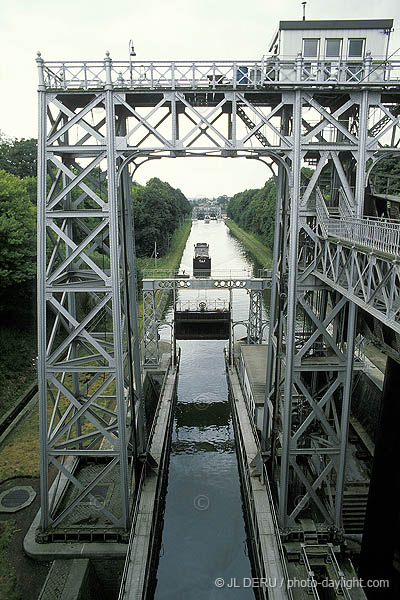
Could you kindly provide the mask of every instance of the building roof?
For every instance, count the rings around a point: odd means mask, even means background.
[[[392,29],[393,25],[393,19],[371,19],[369,20],[316,20],[312,21],[308,20],[292,21],[280,21],[279,26],[279,30],[301,30],[338,29],[342,30],[351,29]]]

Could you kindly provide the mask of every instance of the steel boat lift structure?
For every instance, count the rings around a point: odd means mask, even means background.
[[[283,540],[297,533],[303,509],[311,504],[317,529],[342,532],[342,503],[358,306],[369,312],[395,331],[400,332],[398,244],[390,242],[390,226],[365,222],[364,197],[371,169],[382,159],[400,153],[400,63],[384,55],[393,20],[333,22],[282,22],[275,42],[282,44],[277,53],[258,61],[187,61],[167,62],[113,61],[109,55],[97,62],[52,62],[37,58],[39,77],[38,203],[38,300],[41,463],[41,523],[38,535],[46,540],[68,525],[68,516],[112,471],[121,494],[114,508],[98,507],[120,532],[128,532],[135,484],[134,465],[145,447],[144,419],[133,228],[130,200],[130,178],[143,163],[161,158],[194,157],[246,158],[263,162],[276,179],[277,194],[266,392],[262,442],[277,498],[279,524]],[[75,490],[74,495],[49,497],[49,467]],[[324,42],[341,38],[341,56],[323,54]],[[97,465],[92,480],[81,482],[77,464]],[[292,55],[285,53],[284,43],[299,34],[300,45]],[[305,186],[300,171],[305,162],[315,167]],[[302,39],[318,38],[318,55],[310,56],[316,44],[302,45]],[[363,229],[370,234],[366,244],[353,237]]]

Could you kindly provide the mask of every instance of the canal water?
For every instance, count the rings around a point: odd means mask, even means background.
[[[177,403],[172,435],[172,441],[161,548],[154,597],[158,600],[211,600],[215,598],[255,598],[250,587],[244,587],[252,576],[247,547],[238,469],[223,352],[226,341],[186,341],[178,341],[181,348],[181,359],[177,393]],[[182,260],[181,269],[191,274],[194,243],[209,242],[212,262],[212,274],[248,270],[257,275],[256,269],[239,241],[233,238],[223,222],[211,221],[208,225],[202,221],[194,221]],[[218,289],[209,291],[181,290],[178,301],[229,301],[228,291]],[[233,321],[242,321],[248,318],[249,299],[246,290],[235,290],[233,298]],[[235,329],[235,338],[245,337],[245,327],[239,324]],[[160,335],[168,340],[170,328],[165,328]]]

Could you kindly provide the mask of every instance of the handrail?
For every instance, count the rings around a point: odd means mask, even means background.
[[[276,85],[277,82],[288,83],[304,83],[328,85],[335,83],[346,85],[361,82],[375,84],[385,82],[400,83],[400,60],[377,60],[368,55],[363,59],[355,60],[308,60],[299,55],[293,58],[272,56],[258,60],[212,61],[114,61],[108,57],[103,61],[51,61],[45,62],[40,58],[36,59],[40,70],[40,80],[45,89],[100,89],[111,83],[115,89],[159,89],[210,88],[257,89],[261,87]]]
[[[349,214],[351,207],[346,198],[346,205],[344,202],[345,195],[341,195],[342,209],[340,218],[330,216],[323,197],[318,187],[317,189],[316,204],[317,221],[320,226],[323,238],[333,237],[340,240],[367,247],[370,250],[374,250],[398,257],[400,254],[400,220],[388,219],[384,219],[376,217],[370,217],[358,218]]]
[[[328,237],[327,224],[329,220],[329,214],[322,194],[319,187],[316,190],[316,209],[317,219],[320,226],[322,235],[325,239]]]
[[[225,300],[221,300],[219,299],[202,301],[197,299],[198,300],[181,300],[176,303],[175,308],[176,311],[181,312],[189,311],[192,312],[204,312],[215,310],[213,311],[225,312],[229,312],[229,302]]]
[[[351,218],[354,216],[354,212],[352,207],[345,193],[344,192],[343,188],[339,188],[339,211],[341,215],[341,217],[347,219],[347,218]]]
[[[143,275],[143,279],[156,279],[187,278],[192,276],[191,270],[188,271],[180,269],[146,269],[142,271]],[[249,269],[211,270],[211,275],[208,275],[207,278],[211,277],[216,278],[228,278],[233,279],[247,277],[245,278],[253,277],[252,269],[248,268]],[[208,270],[194,269],[200,273],[203,271],[208,273]],[[260,279],[267,278],[261,274],[260,274]]]
[[[328,236],[367,247],[368,249],[399,257],[400,253],[400,222],[396,223],[378,220],[373,218],[354,218],[346,220],[331,218],[327,224]]]

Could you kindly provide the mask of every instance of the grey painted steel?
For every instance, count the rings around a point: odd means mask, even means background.
[[[159,356],[158,331],[155,294],[154,290],[148,291],[144,285],[143,294],[143,337],[144,367],[159,366],[160,357]]]
[[[302,57],[286,60],[275,56],[257,61],[252,60],[228,61],[113,61],[111,67],[111,81],[115,88],[123,91],[132,88],[145,90],[182,89],[256,89],[260,86],[275,86],[277,81],[281,84],[321,85],[329,88],[335,81],[348,88],[362,80],[370,85],[399,84],[400,61],[396,60],[389,61],[373,60],[367,55],[360,63],[359,71],[353,72],[354,61],[337,60],[338,68],[336,74],[331,73],[331,60],[319,61],[317,74],[308,72],[307,62]],[[46,62],[43,73],[43,80],[47,90],[96,90],[103,89],[106,83],[106,70],[105,63],[100,61]]]
[[[217,277],[199,278],[195,277],[185,278],[180,278],[177,276],[173,278],[147,279],[143,279],[143,290],[146,292],[161,290],[198,289],[225,289],[234,291],[236,289],[244,289],[256,292],[260,292],[270,287],[270,281],[265,278],[237,277],[228,274],[228,277]]]
[[[300,195],[300,180],[301,158],[300,144],[301,128],[301,108],[302,98],[300,90],[293,93],[293,130],[294,144],[291,158],[292,164],[292,183],[290,209],[289,242],[288,253],[288,285],[287,289],[288,303],[286,333],[286,364],[284,390],[282,433],[282,447],[281,470],[279,505],[279,513],[281,525],[286,527],[287,523],[289,483],[289,462],[291,435],[292,404],[294,369],[296,310],[297,276],[298,262],[298,203]]]
[[[226,277],[209,277],[205,278],[197,277],[182,278],[178,276],[143,280],[143,333],[144,363],[145,367],[159,366],[158,327],[155,293],[163,291],[185,289],[227,289],[230,293],[237,289],[247,289],[250,293],[248,333],[249,343],[261,343],[263,330],[262,311],[262,291],[270,287],[270,280],[265,278],[253,278],[228,272]]]
[[[263,329],[262,325],[262,292],[260,291],[250,290],[249,315],[249,319],[247,339],[247,343],[252,344],[258,344],[262,343],[262,333]]]
[[[163,157],[246,157],[276,163],[280,182],[272,284],[273,310],[269,338],[272,359],[268,360],[266,395],[274,412],[265,411],[264,435],[272,430],[271,439],[263,439],[263,449],[270,449],[270,462],[280,493],[279,517],[282,530],[289,531],[310,501],[322,521],[340,529],[342,483],[353,341],[354,304],[361,306],[397,332],[400,286],[397,257],[368,253],[342,240],[345,224],[363,225],[364,189],[371,169],[382,157],[400,153],[400,119],[396,108],[400,103],[400,62],[379,62],[367,55],[356,70],[353,62],[341,61],[333,74],[329,62],[318,61],[314,70],[300,56],[293,60],[197,62],[117,62],[113,61],[44,63],[39,56],[39,123],[38,198],[39,381],[41,402],[42,526],[51,525],[54,509],[47,506],[47,461],[67,453],[83,454],[88,435],[75,433],[85,417],[96,430],[88,456],[102,452],[122,464],[122,525],[126,526],[128,449],[125,427],[131,390],[125,385],[123,365],[129,360],[126,337],[129,326],[124,310],[124,281],[120,263],[117,187],[122,170],[132,162],[135,169],[147,161]],[[145,330],[144,363],[158,365],[155,295],[156,290],[199,289],[249,289],[256,295],[270,283],[233,275],[204,279],[189,279],[173,276],[144,282]],[[83,405],[65,385],[70,373],[89,378],[78,390],[82,395],[105,374],[116,383],[115,406],[109,422],[97,405],[97,393]],[[329,211],[336,210],[340,218],[326,217],[329,223],[322,222],[315,203],[318,186],[329,196]],[[90,299],[90,310],[83,318],[73,315],[73,295]],[[57,315],[49,334],[49,355],[46,363],[46,299]],[[54,399],[51,428],[55,435],[47,438],[47,379],[49,384],[49,403]],[[303,181],[299,166],[303,160],[316,166],[311,179]],[[110,268],[93,260],[99,248],[110,260]],[[59,422],[60,398],[71,405],[66,417]],[[108,160],[107,182],[98,177],[98,168]],[[70,240],[69,218],[80,233],[75,240]],[[133,356],[136,380],[140,362],[137,346]],[[368,235],[382,237],[382,224],[377,224]],[[112,328],[101,326],[103,315],[112,316]],[[46,161],[49,167],[50,183],[46,201]],[[46,223],[51,255],[46,263]],[[57,348],[59,330],[69,332]],[[125,119],[126,129],[116,129],[115,121]],[[295,318],[300,310],[303,318],[302,330]],[[98,319],[99,332],[88,326]],[[100,451],[92,445],[105,439]],[[90,361],[78,354],[86,350]],[[105,201],[102,185],[107,188],[108,197]]]

